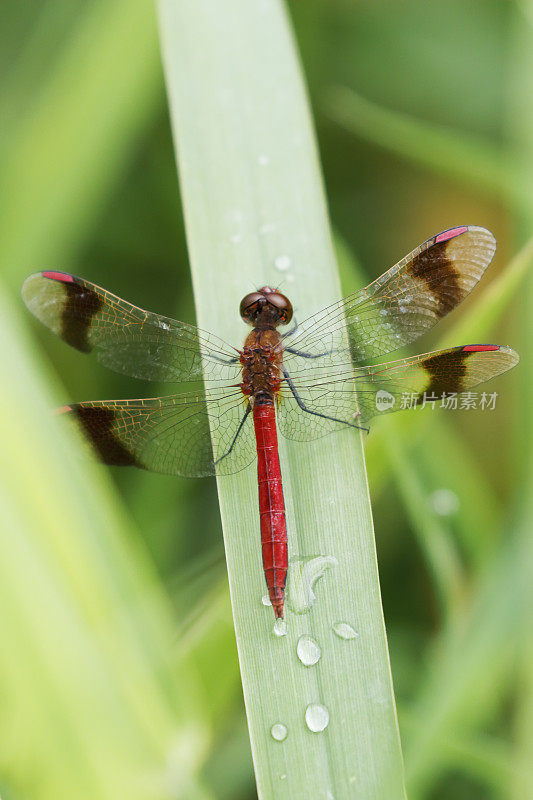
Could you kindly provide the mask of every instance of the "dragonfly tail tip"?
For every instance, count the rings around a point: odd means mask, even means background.
[[[279,619],[283,620],[284,616],[284,598],[272,604],[276,620]]]

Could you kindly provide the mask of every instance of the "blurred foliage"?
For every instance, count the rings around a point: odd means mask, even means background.
[[[69,477],[46,467],[46,450],[52,450],[56,465],[68,453],[50,431],[38,437],[27,392],[58,403],[81,399],[142,396],[158,388],[108,372],[47,335],[22,308],[18,290],[26,274],[50,265],[78,273],[143,306],[189,321],[194,317],[186,249],[152,6],[145,0],[39,0],[17,3],[1,2],[0,67],[0,246],[2,377],[7,387],[1,409],[2,615],[0,793],[4,799],[73,797],[76,776],[88,771],[78,795],[118,797],[128,765],[152,774],[154,796],[251,799],[255,794],[223,563],[223,550],[214,481],[187,481],[124,470],[97,470],[77,512],[88,522],[71,533],[57,514],[64,501],[47,504],[42,488]],[[533,785],[533,649],[531,642],[533,424],[530,419],[532,286],[527,249],[507,277],[508,264],[533,233],[533,110],[532,91],[533,14],[528,1],[482,0],[427,3],[420,0],[292,0],[289,4],[313,105],[332,219],[342,244],[345,289],[373,278],[430,234],[459,223],[481,224],[493,230],[500,246],[485,285],[416,349],[463,342],[463,337],[486,340],[512,344],[523,356],[518,370],[498,380],[495,412],[397,414],[375,425],[367,447],[384,604],[411,800],[527,798]],[[455,499],[445,515],[435,499],[444,488]],[[13,498],[23,491],[27,514],[18,518]],[[176,777],[185,762],[192,771],[188,789]],[[14,458],[23,486],[11,485]],[[43,514],[51,515],[41,533],[36,532]]]

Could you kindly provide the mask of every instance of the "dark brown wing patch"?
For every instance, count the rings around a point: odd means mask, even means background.
[[[110,465],[143,467],[133,453],[129,451],[115,435],[114,428],[120,422],[112,408],[108,408],[100,406],[93,407],[81,405],[70,407],[64,409],[73,414],[102,462]]]
[[[459,277],[452,261],[447,257],[446,253],[448,242],[446,241],[435,245],[431,248],[423,251],[416,257],[406,271],[413,276],[426,283],[428,291],[435,295],[438,301],[438,315],[442,317],[453,309],[463,299],[464,291],[459,284]]]
[[[93,348],[88,339],[88,334],[94,317],[101,311],[103,303],[99,296],[89,288],[73,282],[63,282],[62,284],[65,294],[65,299],[61,317],[61,338],[70,345],[83,352],[89,353]]]
[[[428,385],[419,396],[417,402],[422,403],[424,398],[434,393],[439,397],[445,394],[453,394],[461,392],[465,387],[465,378],[467,371],[466,360],[476,351],[466,351],[462,348],[438,354],[421,361],[420,366],[428,373],[429,379]]]

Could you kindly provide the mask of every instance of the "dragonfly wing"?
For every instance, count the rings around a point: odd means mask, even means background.
[[[190,477],[199,477],[217,474],[232,474],[248,466],[254,460],[255,444],[253,429],[248,417],[242,425],[246,409],[241,392],[224,396],[214,390],[203,393],[190,393],[156,398],[133,400],[84,402],[63,407],[58,411],[75,421],[101,462],[112,465],[133,466],[160,473]],[[211,437],[210,421],[213,431],[213,441]]]
[[[284,341],[285,346],[315,359],[325,366],[351,361],[356,364],[362,364],[394,351],[416,339],[430,329],[468,294],[480,279],[493,257],[496,247],[494,236],[486,229],[474,226],[465,226],[444,231],[423,243],[363,290],[325,309],[302,323],[293,336]],[[309,364],[288,350],[284,357],[293,374],[304,371]]]
[[[41,272],[27,278],[22,289],[23,299],[30,311],[51,330],[70,345],[83,352],[96,351],[99,361],[115,371],[140,379],[167,381],[182,381],[206,379],[226,381],[236,379],[239,373],[236,351],[220,339],[193,326],[146,311],[125,301],[90,282],[66,273],[54,272]]]
[[[518,363],[519,357],[511,348],[495,345],[468,345],[429,353],[383,364],[358,368],[329,377],[319,373],[311,382],[306,378],[296,376],[290,380],[298,397],[298,401],[285,380],[278,413],[280,431],[286,438],[303,441],[315,438],[350,425],[365,427],[374,416],[420,405],[426,400],[439,400],[455,396],[459,397],[458,408],[465,392],[507,371]],[[301,404],[310,412],[306,413]]]

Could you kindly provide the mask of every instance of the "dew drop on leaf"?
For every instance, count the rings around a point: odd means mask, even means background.
[[[359,634],[354,630],[352,626],[345,622],[335,622],[332,627],[334,632],[342,639],[349,640],[357,638]]]
[[[275,258],[274,263],[275,267],[280,271],[285,271],[289,269],[292,263],[291,258],[287,255],[281,255]]]
[[[321,649],[318,643],[309,635],[304,635],[299,638],[297,646],[297,655],[301,662],[306,666],[311,666],[317,663],[321,656]]]
[[[313,605],[316,599],[314,588],[316,581],[323,576],[325,572],[338,564],[337,559],[332,556],[318,556],[313,558],[291,561],[289,567],[287,601],[293,613],[302,614],[308,612]]]
[[[318,704],[311,704],[307,706],[305,714],[306,723],[310,731],[315,732],[321,732],[329,725],[329,711],[324,705]]]
[[[280,723],[274,723],[271,728],[271,734],[273,738],[277,741],[281,742],[285,740],[287,736],[288,732],[287,728],[284,724]]]

